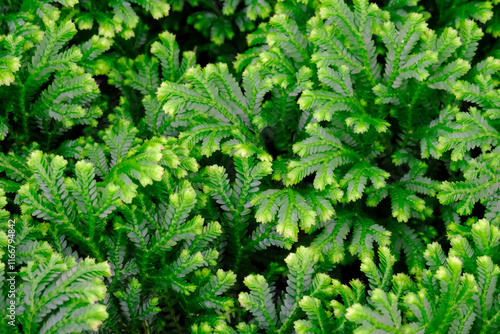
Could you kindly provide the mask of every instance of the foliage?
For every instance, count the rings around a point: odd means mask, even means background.
[[[0,5],[0,154],[0,333],[298,333],[496,333],[500,331],[500,252],[500,124],[498,19],[498,1],[370,1],[365,0],[183,1],[4,0]]]

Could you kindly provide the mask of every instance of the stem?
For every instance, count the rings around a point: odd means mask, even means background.
[[[241,262],[242,248],[241,241],[240,230],[235,230],[235,234],[234,232],[235,238],[236,250],[234,266],[233,268],[235,273],[238,273],[240,264]]]
[[[22,120],[22,124],[25,137],[25,141],[29,141],[29,124],[28,122],[29,114],[26,110],[25,99],[25,87],[22,83],[20,86],[19,97],[19,108],[20,106],[19,114],[21,114]]]
[[[214,0],[212,0],[211,3],[212,7],[219,17],[221,18],[223,17],[223,13],[222,12],[217,4],[218,3]]]
[[[68,21],[71,20],[72,17],[76,14],[76,10],[72,10],[65,18],[64,21]]]
[[[104,258],[101,253],[94,240],[90,240],[92,239],[86,237],[76,228],[71,224],[67,223],[68,224],[64,224],[64,228],[69,231],[71,231],[71,235],[75,237],[88,247],[92,254],[96,259],[99,263],[100,262],[104,261]]]
[[[169,301],[173,300],[172,299],[170,293],[167,294],[169,295],[165,295],[163,296],[165,301],[167,305],[167,308],[172,319],[174,325],[178,332],[179,333],[183,333],[183,329],[178,320],[176,316],[175,311],[172,305]]]
[[[49,229],[49,232],[52,236],[54,240],[54,245],[57,251],[62,254],[63,253],[61,245],[60,240],[58,237],[58,225],[53,226],[55,227]]]

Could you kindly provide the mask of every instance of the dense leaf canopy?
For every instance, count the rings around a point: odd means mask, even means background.
[[[430,0],[108,0],[1,0],[0,15],[0,333],[152,333],[243,334],[500,333],[500,1]]]

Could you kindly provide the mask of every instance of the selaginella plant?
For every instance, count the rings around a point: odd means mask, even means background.
[[[126,329],[137,331],[145,327],[151,330],[160,330],[167,325],[155,322],[155,316],[160,310],[157,306],[161,295],[162,302],[168,302],[171,308],[186,302],[186,310],[198,309],[207,312],[212,309],[228,310],[233,303],[232,299],[219,297],[235,280],[234,274],[220,269],[212,273],[210,268],[215,266],[218,253],[211,245],[221,233],[220,224],[214,221],[204,223],[204,218],[191,212],[197,202],[195,190],[188,181],[173,182],[172,178],[185,178],[189,171],[194,171],[199,167],[194,159],[187,157],[187,150],[180,147],[174,141],[163,138],[154,138],[144,142],[136,137],[138,130],[125,120],[119,120],[102,133],[102,144],[88,142],[82,149],[82,159],[74,165],[74,177],[65,178],[63,173],[68,162],[61,156],[48,156],[39,151],[33,151],[27,163],[32,176],[31,180],[23,185],[19,191],[22,211],[49,222],[54,226],[50,233],[53,244],[58,244],[61,252],[70,252],[68,244],[62,241],[70,240],[79,248],[81,253],[88,253],[100,260],[107,260],[115,274],[109,282],[109,296],[106,300],[111,321],[105,327],[108,331],[119,332]],[[106,234],[107,224],[112,224],[113,228]],[[172,324],[178,326],[176,317],[172,316]],[[164,194],[159,197],[149,196],[152,194]],[[148,186],[152,187],[150,191],[142,190]],[[155,290],[156,298],[149,289]]]
[[[484,56],[483,31],[496,37],[494,2],[378,1],[379,5],[364,0],[183,2],[179,1],[24,1],[0,6],[2,35],[0,39],[0,138],[5,145],[0,153],[0,300],[2,333],[281,333],[498,333],[500,325],[499,185],[498,110],[500,60]],[[233,63],[212,63],[206,59],[207,40],[184,41],[185,29],[177,27],[183,19],[213,41],[211,52],[223,60],[234,56],[229,39],[247,32],[248,50],[235,57]]]
[[[53,21],[47,18],[43,25],[32,24],[28,19],[18,18],[10,28],[10,33],[1,41],[2,65],[0,76],[2,107],[0,139],[4,140],[12,128],[19,128],[23,130],[14,133],[13,138],[17,145],[25,145],[33,141],[32,131],[35,127],[47,145],[65,133],[72,127],[79,124],[97,125],[97,120],[103,112],[98,104],[90,104],[98,97],[99,89],[91,75],[85,72],[84,65],[86,61],[90,61],[110,47],[111,41],[96,36],[81,46],[64,47],[77,32],[73,21]]]
[[[353,228],[353,238],[349,248],[352,254],[372,253],[372,240],[386,246],[392,233],[392,245],[405,250],[411,272],[422,269],[421,242],[416,234],[433,232],[424,230],[413,219],[432,220],[435,205],[435,194],[437,163],[422,160],[421,148],[425,157],[427,136],[421,124],[428,124],[438,116],[441,108],[455,101],[451,86],[471,68],[469,64],[482,33],[473,21],[463,21],[460,31],[445,28],[439,36],[427,27],[421,14],[409,14],[398,28],[389,19],[389,13],[382,11],[375,5],[359,1],[352,11],[343,1],[325,1],[315,16],[302,26],[285,14],[276,14],[262,30],[267,32],[266,49],[251,61],[251,67],[260,67],[264,73],[272,73],[273,86],[270,99],[263,104],[264,125],[280,138],[295,138],[286,147],[276,147],[283,152],[275,163],[274,179],[282,181],[286,187],[302,184],[311,175],[309,191],[313,189],[315,193],[328,193],[343,204],[337,211],[336,225],[326,224],[329,237],[323,233],[314,245],[326,244],[332,260],[339,261],[344,258],[344,239]],[[263,222],[272,217],[272,197],[266,196],[265,207],[260,207],[256,217]],[[382,202],[390,199],[390,216],[365,214]],[[249,61],[252,51],[238,59],[237,66]],[[289,220],[289,233],[295,237],[299,229]],[[382,64],[376,59],[382,56],[386,59]]]
[[[49,232],[49,224],[38,224],[34,225],[29,215],[18,216],[10,214],[5,208],[7,201],[3,189],[0,193],[0,216],[2,220],[0,235],[0,255],[2,259],[0,266],[1,287],[0,306],[3,311],[0,323],[0,330],[4,333],[71,333],[97,329],[108,316],[105,306],[95,302],[103,300],[106,294],[106,286],[101,278],[111,275],[110,266],[104,262],[97,263],[93,258],[77,259],[70,254],[56,253],[47,241],[40,240]],[[17,267],[19,270],[16,276],[11,275]],[[20,331],[17,323],[21,323]]]

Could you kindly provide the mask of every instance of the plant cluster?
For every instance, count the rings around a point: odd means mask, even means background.
[[[500,6],[497,1],[427,0],[223,0],[138,0],[120,1],[68,0],[3,0],[0,4],[0,333],[194,333],[198,334],[467,333],[500,333]]]

